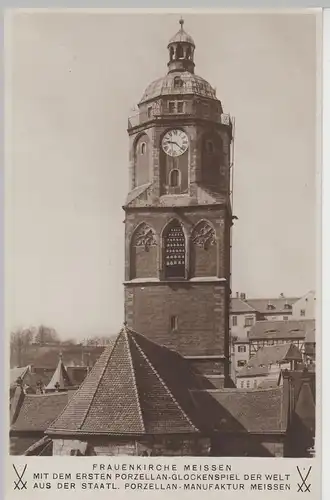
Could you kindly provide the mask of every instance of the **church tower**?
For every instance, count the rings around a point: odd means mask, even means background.
[[[195,44],[192,38],[183,28],[183,19],[179,30],[168,44],[168,73],[147,87],[138,105],[139,113],[128,122],[130,174],[129,192],[125,205],[125,319],[128,326],[154,341],[177,351],[188,359],[218,387],[223,387],[229,375],[230,238],[232,219],[230,197],[230,149],[232,138],[232,127],[229,115],[225,115],[215,91],[207,81],[195,74],[194,54]]]

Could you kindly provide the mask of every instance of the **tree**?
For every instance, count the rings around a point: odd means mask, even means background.
[[[10,343],[10,347],[11,365],[18,366],[24,366],[26,357],[29,347],[33,341],[33,337],[34,333],[33,328],[27,328],[25,329],[20,329],[16,331],[11,333]]]
[[[60,342],[59,337],[55,329],[47,327],[43,325],[40,325],[38,329],[37,333],[35,337],[35,343],[40,344],[58,343]]]

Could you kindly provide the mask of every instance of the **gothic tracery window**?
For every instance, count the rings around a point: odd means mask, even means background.
[[[185,278],[185,257],[186,251],[185,238],[180,222],[176,221],[172,223],[165,236],[165,278]]]
[[[134,235],[133,242],[132,240],[132,245],[135,247],[140,247],[144,248],[145,251],[148,251],[150,247],[155,246],[156,244],[156,239],[154,230],[147,224],[146,223],[142,223],[137,229]]]
[[[216,241],[214,228],[206,221],[202,221],[195,227],[192,236],[192,242],[196,245],[207,250],[210,246],[215,245]]]

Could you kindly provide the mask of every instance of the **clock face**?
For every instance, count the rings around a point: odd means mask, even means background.
[[[171,156],[176,157],[181,155],[187,151],[189,145],[188,136],[183,130],[174,129],[167,132],[164,136],[162,142],[162,146],[163,150],[167,155]]]

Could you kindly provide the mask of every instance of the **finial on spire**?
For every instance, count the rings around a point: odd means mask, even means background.
[[[184,19],[183,20],[182,15],[179,21],[180,26],[181,24],[181,29],[183,29]]]

